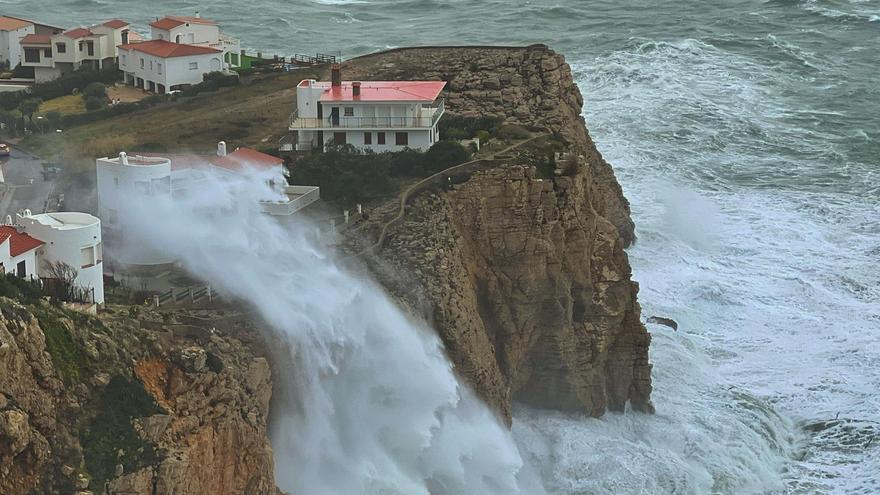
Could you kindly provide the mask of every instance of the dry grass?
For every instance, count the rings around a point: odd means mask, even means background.
[[[84,98],[80,95],[67,95],[42,102],[37,113],[43,115],[51,111],[57,111],[64,115],[84,113],[86,111]]]
[[[122,102],[135,102],[144,98],[149,95],[142,90],[131,86],[114,86],[112,85],[107,87],[107,94],[109,99],[114,100],[119,100]]]

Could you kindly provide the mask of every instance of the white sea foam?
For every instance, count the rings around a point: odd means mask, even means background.
[[[301,221],[284,228],[273,218],[258,212],[258,200],[275,197],[265,182],[270,178],[254,172],[246,177],[214,176],[188,198],[177,202],[173,211],[131,212],[146,239],[156,240],[155,247],[175,256],[188,271],[215,286],[218,290],[253,307],[271,330],[269,340],[275,343],[275,381],[279,392],[273,404],[272,440],[278,486],[292,493],[331,495],[337,494],[430,495],[542,493],[521,471],[522,462],[511,435],[485,406],[457,381],[436,335],[424,324],[404,314],[375,283],[339,268],[325,251],[308,237],[315,230]]]

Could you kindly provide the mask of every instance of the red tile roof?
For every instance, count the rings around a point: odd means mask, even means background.
[[[353,96],[352,82],[344,81],[340,87],[332,87],[330,82],[322,82],[316,83],[316,87],[324,87],[324,91],[319,100],[323,102],[364,101],[434,102],[447,83],[443,81],[365,81],[361,82],[360,96]]]
[[[260,169],[266,169],[282,165],[283,159],[248,148],[239,148],[224,157],[213,155],[154,153],[132,153],[137,156],[170,158],[172,170],[193,169],[201,168],[211,165],[233,171],[239,171],[249,166]]]
[[[76,39],[89,36],[93,34],[89,29],[83,28],[77,28],[64,32],[63,35],[69,38]]]
[[[15,226],[4,225],[0,227],[0,243],[4,243],[8,238],[10,241],[9,245],[10,255],[15,257],[34,249],[46,243],[30,236],[24,233],[19,233]]]
[[[187,23],[192,24],[215,25],[217,22],[210,20],[198,17],[178,16],[167,16],[151,23],[149,25],[166,31]]]
[[[208,54],[221,53],[221,50],[208,47],[175,43],[164,40],[150,40],[137,43],[131,43],[119,45],[119,49],[133,50],[162,58],[167,58]]]
[[[25,44],[34,45],[51,45],[51,35],[46,35],[30,34],[22,37],[20,44],[25,45]]]
[[[10,17],[2,16],[0,19],[0,31],[12,31],[16,30],[32,25],[32,23],[24,20]]]
[[[119,29],[129,25],[129,23],[118,19],[113,19],[102,24],[103,26],[108,27],[112,29]]]

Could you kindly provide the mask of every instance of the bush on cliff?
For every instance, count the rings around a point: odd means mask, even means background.
[[[316,185],[321,188],[321,196],[329,200],[350,203],[386,196],[393,192],[394,186],[390,179],[391,160],[388,153],[378,153],[360,150],[350,145],[332,146],[324,153],[314,153],[296,162],[291,171],[291,184]]]
[[[0,296],[7,297],[27,305],[38,303],[42,295],[42,289],[38,281],[33,281],[17,277],[10,273],[5,274],[0,274]]]

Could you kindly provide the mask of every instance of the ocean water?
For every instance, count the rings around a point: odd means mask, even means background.
[[[245,46],[271,54],[323,52],[350,56],[390,47],[417,44],[548,44],[567,55],[585,98],[584,116],[597,145],[614,167],[632,206],[640,242],[629,251],[645,314],[676,318],[679,331],[652,325],[656,416],[611,415],[598,419],[518,409],[513,433],[523,459],[539,473],[549,494],[688,493],[880,493],[880,171],[880,0],[592,1],[324,0],[232,2],[154,1],[150,5],[112,0],[3,0],[0,11],[67,25],[118,16],[144,27],[154,15],[195,12],[216,19]]]

